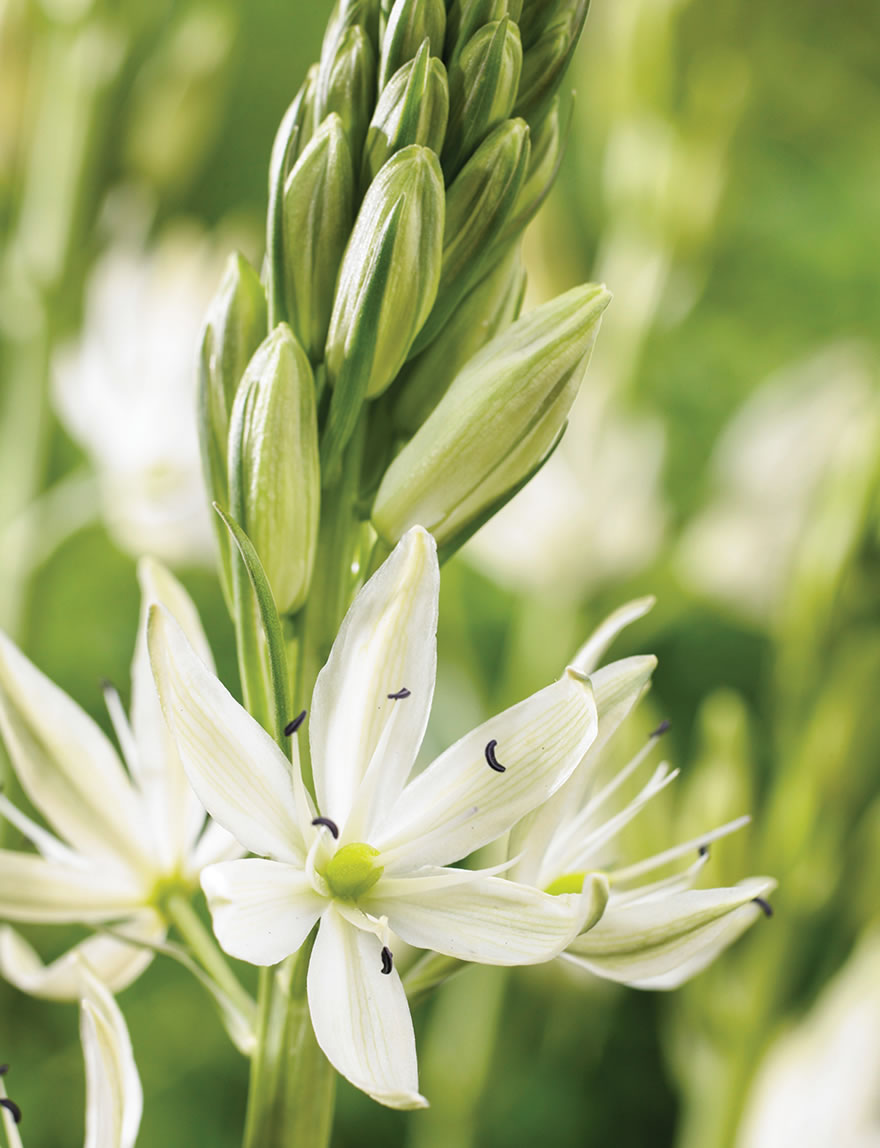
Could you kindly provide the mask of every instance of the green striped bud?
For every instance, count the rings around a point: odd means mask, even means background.
[[[287,324],[280,324],[262,343],[248,365],[232,409],[229,440],[230,511],[249,536],[261,560],[279,613],[291,613],[301,605],[308,593],[317,542],[320,502],[320,484],[314,380],[307,356]]]
[[[340,116],[348,136],[352,156],[360,155],[375,98],[376,72],[375,50],[369,37],[362,27],[355,25],[347,30],[341,39],[339,49],[330,69],[323,104],[324,117],[334,112]]]
[[[392,411],[396,426],[408,437],[414,434],[435,408],[460,370],[486,343],[508,327],[518,316],[525,288],[525,273],[518,248],[513,246],[506,257],[462,300],[444,327],[443,335],[405,366],[400,379],[399,395]]]
[[[341,453],[355,427],[363,400],[380,395],[397,375],[435,300],[440,274],[445,206],[442,172],[435,153],[426,147],[412,145],[395,154],[383,167],[367,190],[342,262],[326,345],[325,364],[333,393],[322,450],[328,478],[332,481]]]
[[[522,5],[522,10],[518,21],[522,37],[524,51],[528,51],[551,26],[561,23],[569,23],[578,26],[578,35],[584,23],[589,5],[589,0],[527,0]]]
[[[491,130],[509,116],[516,100],[522,63],[522,53],[518,26],[507,17],[485,26],[473,36],[450,71],[450,114],[445,146],[442,157],[444,170],[450,179],[454,176],[465,161]]]
[[[324,122],[296,164],[287,181],[284,192],[283,211],[285,302],[290,325],[312,361],[322,358],[332,308],[337,273],[354,221],[354,180],[351,155],[341,118],[333,112]]]
[[[386,543],[393,544],[412,526],[420,523],[445,547],[458,543],[497,510],[541,464],[560,434],[588,364],[602,314],[611,296],[603,286],[587,285],[572,290],[523,317],[488,344],[466,364],[426,422],[392,462],[381,483],[372,512],[373,525]]]
[[[397,71],[382,92],[367,134],[363,157],[362,187],[366,187],[390,156],[404,147],[413,144],[424,145],[439,154],[445,137],[449,104],[448,87],[445,67],[440,60],[430,56],[430,43],[425,39],[415,58]]]
[[[470,158],[448,189],[441,275],[435,305],[413,348],[417,354],[438,335],[460,301],[483,276],[501,252],[489,250],[514,208],[528,169],[530,151],[529,130],[524,120],[507,120],[494,130]]]
[[[483,26],[500,20],[509,15],[513,15],[510,10],[511,6],[506,0],[453,0],[448,10],[445,52],[445,56],[450,65],[457,61],[462,51],[471,39]]]
[[[525,51],[519,88],[514,113],[528,119],[532,126],[536,127],[547,111],[549,104],[562,80],[581,33],[587,12],[588,0],[558,5],[562,10],[555,20],[547,22],[536,41]]]
[[[198,408],[200,442],[204,474],[210,498],[225,506],[228,500],[227,466],[226,462],[230,414],[237,389],[250,359],[267,332],[267,307],[265,293],[257,274],[244,257],[234,253],[229,259],[219,288],[209,309],[201,343]],[[221,581],[229,602],[233,599],[231,593],[229,534],[214,515],[221,560]]]
[[[440,57],[443,51],[446,22],[446,9],[444,0],[395,0],[388,17],[387,25],[383,34],[379,72],[379,90],[381,91],[399,69],[414,57],[425,39],[429,39],[431,55]]]

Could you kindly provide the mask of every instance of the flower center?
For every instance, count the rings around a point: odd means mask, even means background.
[[[378,850],[365,843],[352,843],[343,846],[336,852],[328,864],[324,873],[324,877],[334,896],[343,900],[355,900],[367,892],[379,879],[384,871],[383,867],[376,864],[374,859],[379,855]]]
[[[561,876],[553,880],[544,890],[547,894],[554,895],[567,894],[572,893],[577,894],[581,893],[586,875],[586,872],[572,872]]]

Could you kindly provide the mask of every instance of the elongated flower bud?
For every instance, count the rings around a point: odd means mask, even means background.
[[[571,0],[557,5],[561,10],[556,19],[546,21],[536,41],[525,51],[519,88],[514,113],[527,119],[534,128],[543,117],[562,79],[580,35],[587,14],[588,0]]]
[[[468,362],[426,422],[390,465],[380,486],[372,512],[373,525],[387,543],[394,543],[412,524],[421,523],[444,546],[469,533],[490,509],[496,508],[540,464],[558,436],[583,377],[598,330],[600,318],[611,296],[603,286],[588,285],[576,288],[517,321]]]
[[[376,73],[375,50],[369,37],[362,27],[356,25],[345,32],[330,71],[322,107],[324,116],[335,112],[341,117],[350,144],[352,155],[360,155],[367,129],[375,95]]]
[[[507,17],[495,23],[485,26],[470,40],[450,73],[450,111],[446,142],[442,156],[444,169],[448,177],[453,177],[468,157],[493,128],[509,116],[516,100],[522,62],[522,52],[517,25]]]
[[[521,33],[524,51],[530,49],[551,26],[561,23],[578,23],[582,28],[589,5],[589,0],[530,0],[522,5],[522,11],[518,21]]]
[[[516,19],[507,0],[453,0],[448,10],[445,52],[445,58],[451,64],[457,61],[463,50],[474,35],[485,25],[499,21],[509,15]]]
[[[341,118],[334,113],[327,118],[290,173],[284,192],[283,214],[285,302],[290,325],[312,362],[322,357],[332,307],[337,273],[354,221],[354,179],[350,149]]]
[[[265,294],[257,274],[243,256],[235,254],[229,258],[221,284],[208,312],[201,346],[199,380],[199,431],[204,475],[210,498],[226,505],[228,497],[227,470],[227,447],[230,416],[236,392],[248,362],[267,332],[267,307]],[[229,540],[225,528],[217,521],[216,530],[221,558],[221,577],[224,589],[231,599]]]
[[[379,70],[379,87],[381,91],[400,67],[412,59],[425,39],[429,41],[431,54],[436,57],[442,56],[446,24],[446,9],[444,0],[396,0],[389,14],[382,40],[381,58]]]
[[[448,189],[446,200],[446,218],[440,282],[434,307],[413,348],[417,354],[436,337],[459,302],[484,275],[501,253],[492,246],[514,208],[528,168],[530,149],[529,130],[524,120],[508,120],[496,128],[470,158]]]
[[[381,394],[398,373],[433,304],[440,275],[445,207],[442,173],[436,156],[429,148],[413,145],[397,153],[384,166],[368,189],[343,258],[327,341],[325,363],[333,395],[322,450],[330,476],[355,426],[363,400]]]
[[[518,316],[525,288],[525,273],[517,246],[513,246],[508,254],[460,303],[444,327],[442,338],[436,340],[405,366],[401,374],[399,395],[393,409],[394,424],[409,437],[417,431],[439,402],[460,370],[489,341],[508,327]]]
[[[314,380],[307,356],[286,324],[280,324],[262,343],[248,365],[232,410],[229,440],[230,510],[252,541],[262,563],[280,614],[292,612],[301,605],[308,593],[317,540],[320,499],[320,484]]]
[[[441,61],[430,55],[430,42],[425,39],[415,58],[397,71],[382,92],[368,130],[363,157],[362,186],[366,187],[391,155],[409,145],[416,144],[428,147],[439,154],[444,141],[448,117],[449,99],[446,71]]]

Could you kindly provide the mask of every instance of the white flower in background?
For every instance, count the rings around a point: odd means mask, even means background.
[[[434,541],[419,527],[410,530],[354,601],[315,685],[309,731],[318,810],[302,785],[295,739],[291,762],[204,665],[166,611],[153,609],[148,638],[160,696],[188,776],[207,809],[249,850],[263,856],[209,867],[201,876],[218,939],[231,956],[269,966],[297,951],[320,920],[308,968],[308,1000],[316,1037],[328,1059],[351,1082],[384,1104],[401,1108],[421,1106],[410,1008],[393,958],[395,939],[470,961],[504,965],[544,962],[561,952],[602,897],[604,879],[590,880],[577,896],[552,897],[485,872],[447,867],[500,835],[563,784],[596,735],[596,713],[589,684],[573,673],[469,733],[408,783],[424,733],[434,688],[439,574]]]
[[[774,1042],[760,1064],[747,1101],[737,1144],[738,1148],[780,1148],[791,1144],[803,1148],[878,1148],[880,1144],[880,971],[880,933],[875,929],[865,936],[843,968],[826,986],[807,1015]]]
[[[852,346],[840,345],[829,348],[775,376],[755,391],[727,426],[717,444],[712,461],[714,495],[684,533],[677,560],[680,576],[691,587],[731,604],[756,621],[771,620],[784,605],[788,589],[817,522],[822,521],[824,537],[815,543],[826,562],[844,524],[853,513],[860,513],[864,488],[872,480],[880,434],[880,399],[863,356]]]
[[[653,598],[636,600],[612,614],[580,650],[572,665],[590,678],[598,711],[598,734],[580,765],[552,799],[517,826],[511,835],[510,854],[516,858],[510,877],[557,894],[581,887],[587,875],[605,874],[611,889],[601,920],[569,945],[563,957],[599,976],[640,988],[671,989],[698,973],[761,914],[771,912],[764,897],[776,886],[771,878],[751,878],[731,888],[693,889],[708,854],[708,844],[745,824],[745,817],[646,859],[625,866],[615,863],[616,839],[638,813],[678,775],[662,762],[633,799],[621,804],[621,791],[649,757],[665,724],[652,734],[643,750],[611,777],[603,776],[604,757],[610,740],[646,689],[657,660],[649,656],[629,657],[596,669],[597,662],[619,630],[651,609]],[[683,869],[680,862],[689,855],[695,859]]]
[[[85,1148],[133,1148],[138,1134],[143,1108],[143,1094],[125,1021],[112,995],[83,960],[76,958],[73,967],[76,983],[76,994],[80,1002],[80,1033],[86,1072]],[[16,1118],[20,1114],[17,1106],[6,1098],[2,1077],[0,1077],[0,1119],[10,1148],[23,1148]]]
[[[87,288],[83,330],[78,340],[60,349],[53,363],[55,409],[69,432],[90,457],[98,475],[104,515],[113,538],[133,555],[152,554],[172,564],[213,562],[214,546],[202,476],[196,421],[197,352],[204,315],[219,282],[223,263],[217,250],[197,230],[180,228],[167,232],[152,251],[144,251],[130,243],[114,245],[97,261]]]
[[[173,614],[207,663],[211,658],[194,605],[180,584],[161,566],[145,558],[138,567],[142,591],[141,621],[132,670],[132,718],[130,726],[115,691],[108,687],[106,699],[128,771],[99,725],[39,671],[6,636],[0,634],[0,729],[19,781],[30,802],[58,832],[57,838],[0,795],[0,813],[38,848],[39,855],[0,848],[0,920],[34,923],[115,923],[115,931],[147,944],[161,941],[167,928],[161,912],[162,898],[174,892],[193,893],[202,866],[242,852],[223,829],[205,821],[205,812],[188,785],[163,719],[148,660],[145,625],[150,605],[159,601]],[[129,945],[110,935],[95,934],[46,966],[30,945],[9,926],[0,926],[0,973],[23,991],[54,999],[75,999],[78,993],[78,967],[82,959],[116,992],[140,975],[152,958],[152,951],[141,944]]]

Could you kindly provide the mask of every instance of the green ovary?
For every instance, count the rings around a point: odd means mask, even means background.
[[[573,872],[561,876],[555,879],[543,890],[550,895],[556,895],[573,893],[577,894],[581,893],[586,875],[586,872]]]
[[[366,843],[353,843],[340,847],[327,866],[324,876],[334,896],[343,900],[356,900],[370,889],[380,878],[384,870],[373,859],[379,855],[377,850]]]

